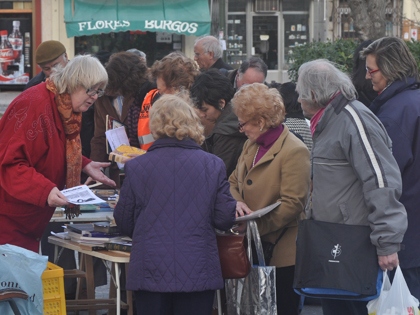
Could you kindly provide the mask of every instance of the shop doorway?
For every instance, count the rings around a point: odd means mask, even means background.
[[[279,25],[278,20],[279,19],[278,15],[260,15],[256,16],[253,16],[253,24],[252,29],[253,31],[252,54],[257,56],[264,60],[267,65],[269,70],[275,70],[279,69],[279,55],[278,36],[279,32],[278,25]]]

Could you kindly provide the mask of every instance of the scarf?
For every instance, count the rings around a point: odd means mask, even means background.
[[[55,94],[55,98],[59,114],[62,121],[66,139],[66,189],[80,185],[82,166],[82,152],[80,134],[82,117],[82,113],[75,113],[72,108],[71,97],[69,93],[58,94],[56,87],[53,82],[48,79],[46,81],[46,86],[48,90]],[[80,213],[80,206],[72,204],[70,204],[65,207],[66,218],[71,219],[79,215]]]
[[[282,133],[284,129],[284,127],[281,123],[279,126],[272,128],[269,129],[258,137],[255,143],[259,145],[259,146],[256,153],[255,158],[254,156],[253,166],[259,161],[272,146]]]
[[[324,112],[326,108],[337,96],[337,95],[341,94],[341,91],[337,91],[330,99],[326,105],[326,106],[317,111],[310,121],[310,128],[312,136],[314,135],[316,127],[322,117]]]

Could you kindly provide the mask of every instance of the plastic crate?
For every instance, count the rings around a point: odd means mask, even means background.
[[[47,268],[42,275],[43,290],[44,310],[44,315],[66,315],[66,307],[64,285],[64,273],[62,268],[52,263],[48,262]]]

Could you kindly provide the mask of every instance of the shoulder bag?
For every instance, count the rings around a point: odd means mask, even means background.
[[[308,219],[300,222],[298,230],[296,260],[294,282],[294,289],[298,294],[310,297],[349,300],[369,301],[378,297],[382,288],[383,273],[378,264],[376,248],[371,242],[370,238],[371,230],[369,226],[350,225],[318,221]]]
[[[246,249],[246,234],[247,226],[244,222],[237,225],[229,231],[224,231],[216,230],[216,236],[223,279],[237,279],[246,277],[249,273],[251,268]]]

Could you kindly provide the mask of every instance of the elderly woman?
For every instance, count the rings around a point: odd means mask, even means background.
[[[198,68],[195,62],[180,52],[173,52],[164,57],[162,60],[156,60],[151,68],[151,74],[154,80],[156,80],[157,88],[152,90],[145,96],[139,116],[138,127],[138,137],[141,149],[147,150],[153,144],[153,138],[150,132],[149,125],[149,111],[155,101],[163,94],[174,94],[183,90],[189,90],[199,72]]]
[[[379,94],[372,102],[369,108],[379,119],[383,124],[392,142],[392,152],[398,164],[402,176],[403,186],[400,202],[405,206],[408,218],[408,227],[403,240],[405,250],[400,251],[398,255],[400,266],[411,293],[420,300],[420,248],[418,244],[420,240],[419,226],[420,222],[420,213],[417,208],[420,203],[420,183],[419,179],[420,173],[420,147],[419,143],[420,135],[420,88],[417,62],[402,39],[391,37],[385,37],[372,42],[362,53],[366,60],[366,78],[371,80],[374,90]]]
[[[296,247],[295,243],[298,223],[301,218],[307,199],[310,180],[310,167],[309,152],[304,143],[289,131],[288,127],[283,124],[285,117],[285,109],[279,92],[260,83],[243,86],[232,99],[233,109],[239,120],[239,130],[248,137],[235,170],[229,178],[231,193],[238,202],[236,209],[238,217],[262,208],[281,200],[281,204],[267,215],[257,219],[258,229],[263,241],[276,243],[271,261],[266,263],[276,267],[276,287],[278,314],[298,314],[299,297],[293,290],[293,283]]]
[[[215,290],[223,288],[223,283],[214,228],[223,230],[230,229],[234,223],[236,202],[230,194],[223,161],[211,154],[205,152],[199,147],[203,140],[203,128],[197,115],[192,107],[177,95],[163,95],[153,106],[150,112],[150,129],[156,140],[146,153],[127,162],[125,167],[126,177],[123,183],[119,200],[114,212],[116,222],[122,232],[133,238],[133,243],[128,272],[127,289],[134,291],[137,310],[138,314],[156,315],[161,314],[211,314]]]
[[[196,79],[191,88],[191,96],[198,111],[203,125],[212,125],[213,126],[206,138],[203,147],[207,152],[212,153],[221,158],[225,163],[228,177],[232,173],[235,168],[244,143],[247,139],[245,135],[238,130],[237,126],[238,120],[237,116],[233,112],[230,102],[234,94],[234,90],[227,77],[223,75],[216,69],[211,69],[200,74]]]
[[[69,204],[66,197],[59,191],[65,187],[69,188],[79,185],[82,170],[96,180],[111,186],[115,186],[114,182],[106,177],[101,171],[101,167],[107,167],[109,163],[94,162],[82,156],[80,139],[81,115],[101,96],[108,81],[106,71],[96,58],[87,55],[74,57],[64,68],[56,69],[46,81],[23,92],[11,103],[0,122],[0,244],[8,243],[26,248],[37,252],[39,248],[39,240],[54,211],[55,207],[66,206],[66,212],[71,216],[78,215],[78,207]]]

